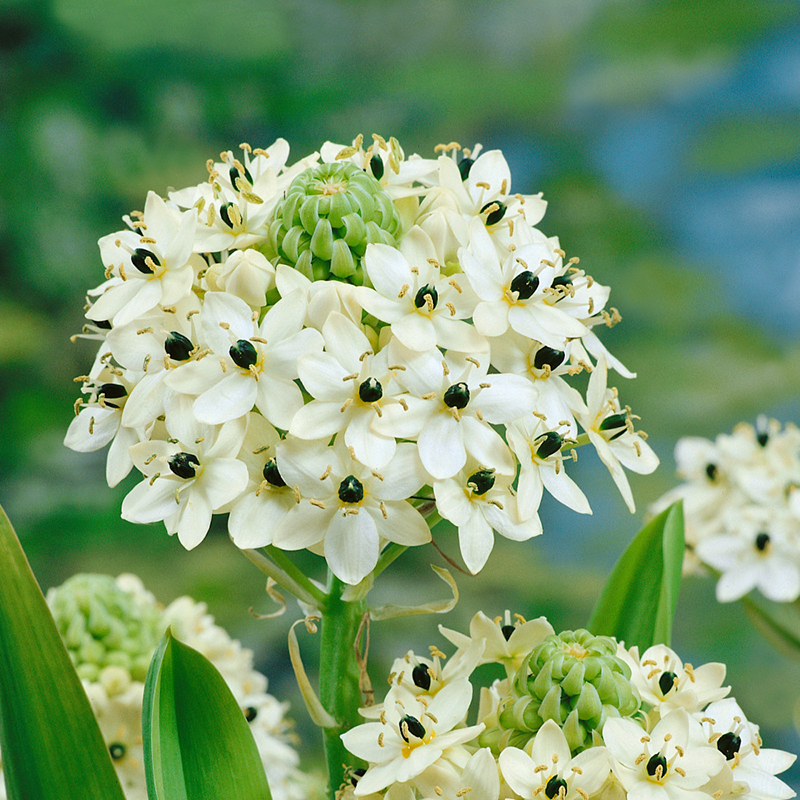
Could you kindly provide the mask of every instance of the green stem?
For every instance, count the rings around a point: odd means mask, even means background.
[[[320,699],[324,707],[337,721],[337,727],[323,729],[326,759],[328,770],[330,797],[334,798],[337,789],[346,778],[348,770],[364,765],[345,749],[340,737],[342,733],[363,722],[358,712],[364,701],[359,684],[359,667],[356,655],[355,641],[366,609],[365,601],[348,602],[341,597],[347,586],[335,577],[329,575],[327,608],[322,612],[321,648],[320,659]]]
[[[308,579],[308,578],[290,559],[285,552],[272,545],[267,545],[264,549],[272,560],[289,576],[299,585],[303,586],[308,593],[315,599],[315,604],[321,611],[327,602],[327,597],[326,593]]]
[[[257,550],[246,549],[241,550],[247,558],[266,575],[274,580],[279,586],[295,595],[298,599],[311,605],[317,605],[318,601],[317,597],[309,591],[307,587],[294,579],[272,561]],[[320,594],[320,590],[304,578],[304,582]]]

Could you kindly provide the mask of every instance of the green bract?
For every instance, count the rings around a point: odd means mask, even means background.
[[[596,636],[582,629],[547,636],[529,655],[514,678],[511,691],[501,704],[499,721],[502,732],[497,742],[486,744],[524,748],[547,719],[551,719],[561,726],[573,753],[592,745],[594,731],[600,733],[608,716],[629,717],[639,709],[640,700],[630,682],[630,668],[616,655],[617,643],[612,637]]]
[[[361,260],[369,243],[381,243],[396,247],[395,235],[398,231],[400,220],[391,198],[376,179],[351,163],[336,162],[322,164],[305,170],[293,180],[284,198],[277,206],[270,229],[269,243],[270,255],[296,268],[313,281],[334,278],[362,284]]]
[[[132,680],[144,681],[152,655],[162,632],[159,609],[155,603],[150,603],[121,588],[113,578],[101,575],[79,574],[69,579],[61,586],[50,591],[47,599],[58,629],[80,676],[83,680],[97,681],[103,669],[110,666],[119,667],[129,672]]]

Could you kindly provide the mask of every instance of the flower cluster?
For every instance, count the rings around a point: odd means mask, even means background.
[[[224,678],[246,716],[267,773],[274,800],[306,800],[311,794],[311,780],[300,772],[290,723],[284,718],[288,707],[267,692],[267,679],[253,668],[253,654],[214,623],[204,604],[182,596],[164,609],[135,575],[121,575],[115,579],[110,576],[78,574],[47,593],[47,601],[69,653],[87,693],[127,800],[147,800],[142,737],[142,714],[144,682],[151,657],[163,632],[170,626],[176,637],[208,658]],[[6,797],[0,768],[0,800]]]
[[[538,510],[544,489],[579,513],[591,513],[586,497],[566,472],[578,444],[592,443],[632,511],[634,502],[623,467],[644,474],[654,469],[658,461],[608,380],[608,368],[633,376],[602,344],[594,328],[619,321],[617,309],[606,309],[610,289],[595,281],[536,227],[546,210],[541,196],[512,193],[509,167],[500,152],[443,145],[437,158],[406,157],[397,142],[376,136],[366,149],[360,136],[349,148],[331,144],[290,166],[288,144],[281,139],[265,150],[242,145],[241,157],[225,151],[218,163],[208,161],[208,181],[161,197],[151,191],[142,211],[125,218],[128,228],[99,240],[106,281],[90,292],[84,336],[100,340],[97,356],[83,386],[65,444],[86,452],[110,444],[106,479],[114,486],[135,466],[144,478],[124,499],[122,516],[136,523],[162,522],[189,549],[204,539],[214,513],[229,513],[228,529],[236,546],[310,550],[323,556],[338,579],[355,585],[371,573],[385,544],[422,545],[431,539],[423,512],[434,508],[457,527],[463,560],[473,573],[482,568],[493,546],[493,531],[517,541],[542,533]],[[575,382],[581,372],[591,373],[583,395]]]
[[[369,720],[341,736],[348,750],[368,763],[341,790],[340,795],[401,800],[436,797],[487,800],[509,797],[568,800],[627,797],[666,800],[739,797],[784,800],[796,794],[776,776],[794,762],[795,756],[779,750],[763,748],[757,725],[749,722],[724,683],[725,666],[715,662],[694,668],[664,644],[651,647],[640,655],[636,647],[628,649],[610,637],[594,637],[586,631],[565,631],[557,636],[544,618],[531,621],[508,616],[492,620],[479,612],[472,621],[469,636],[440,629],[459,649],[443,667],[444,656],[435,646],[429,659],[410,653],[395,662],[389,677],[390,688],[382,704],[361,710]],[[476,725],[465,721],[474,691],[469,677],[478,664],[501,663],[509,676],[482,690]],[[508,713],[518,719],[526,718],[524,737],[509,736]]]
[[[687,549],[686,570],[703,572],[707,566],[720,575],[716,590],[718,601],[725,602],[736,600],[755,588],[772,601],[785,602],[796,600],[800,594],[800,430],[792,425],[782,426],[777,421],[760,418],[756,425],[740,424],[729,434],[721,434],[713,441],[688,436],[677,443],[675,454],[679,476],[686,481],[665,495],[653,509],[657,511],[679,499],[683,500]]]

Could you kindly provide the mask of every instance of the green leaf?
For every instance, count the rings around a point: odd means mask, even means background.
[[[174,638],[168,629],[157,647],[145,683],[143,715],[144,757],[149,800],[206,800],[210,798],[235,798],[239,800],[270,800],[270,792],[261,759],[245,717],[225,681],[213,665],[201,654]]]
[[[8,800],[125,800],[112,763],[88,700],[15,533],[6,515],[0,507],[0,563],[3,569],[0,584],[0,741]]]
[[[631,542],[616,565],[593,612],[588,628],[597,635],[612,635],[629,646],[638,645],[641,652],[656,643],[669,645],[680,583],[684,548],[684,530],[682,504],[675,503],[648,523]]]

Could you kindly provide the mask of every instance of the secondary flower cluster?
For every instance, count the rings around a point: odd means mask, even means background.
[[[410,653],[395,662],[389,678],[390,688],[382,704],[361,710],[370,721],[342,734],[346,748],[369,765],[355,772],[342,787],[340,795],[401,800],[440,797],[454,800],[468,794],[472,800],[496,800],[509,797],[569,800],[624,797],[669,800],[740,797],[784,800],[796,794],[776,776],[794,762],[795,756],[779,750],[763,748],[757,725],[749,722],[724,683],[725,665],[713,662],[694,669],[669,648],[658,644],[640,654],[609,637],[595,637],[586,631],[567,631],[557,635],[544,618],[528,621],[507,616],[492,620],[479,612],[472,620],[469,636],[439,627],[443,634],[459,648],[447,663],[438,648],[431,648],[431,659]],[[465,724],[473,692],[470,675],[477,666],[488,663],[503,664],[508,677],[482,689],[476,725]]]
[[[760,418],[755,426],[742,423],[730,434],[720,434],[714,441],[688,436],[677,443],[675,454],[679,476],[686,481],[659,500],[653,510],[660,510],[678,499],[683,499],[687,548],[685,569],[705,573],[704,565],[721,574],[715,591],[720,602],[736,600],[756,587],[767,598],[779,602],[790,602],[800,597],[800,430],[794,425],[781,426],[777,421]]]
[[[266,771],[274,800],[306,800],[310,795],[311,780],[300,773],[290,725],[285,716],[288,706],[267,692],[267,679],[253,668],[253,654],[216,625],[203,604],[181,596],[164,609],[135,575],[108,576],[79,574],[48,592],[47,602],[89,698],[127,800],[147,800],[142,741],[142,714],[144,683],[149,663],[162,632],[170,625],[176,637],[208,658],[223,676],[247,718]],[[6,797],[0,768],[0,800]]]
[[[323,555],[335,576],[354,585],[371,573],[386,542],[419,546],[431,538],[422,510],[433,508],[458,528],[463,560],[473,573],[482,568],[493,546],[493,531],[517,541],[542,533],[537,510],[544,490],[579,513],[591,513],[587,499],[565,470],[578,444],[592,442],[632,511],[635,506],[623,467],[644,474],[658,463],[608,379],[608,368],[633,376],[603,345],[593,329],[619,321],[616,309],[605,310],[610,290],[587,275],[536,227],[546,210],[543,198],[512,193],[509,168],[501,152],[442,145],[438,158],[406,157],[397,142],[376,136],[366,149],[360,136],[349,148],[331,143],[291,166],[286,141],[208,162],[208,181],[167,195],[148,194],[143,211],[125,218],[128,228],[99,240],[106,281],[90,292],[85,335],[101,341],[66,437],[68,447],[89,452],[110,443],[106,479],[114,486],[135,466],[144,478],[123,501],[123,518],[138,523],[161,521],[189,549],[205,538],[213,513],[229,513],[229,533],[240,548],[308,549]],[[581,372],[591,373],[584,396],[574,384]]]

